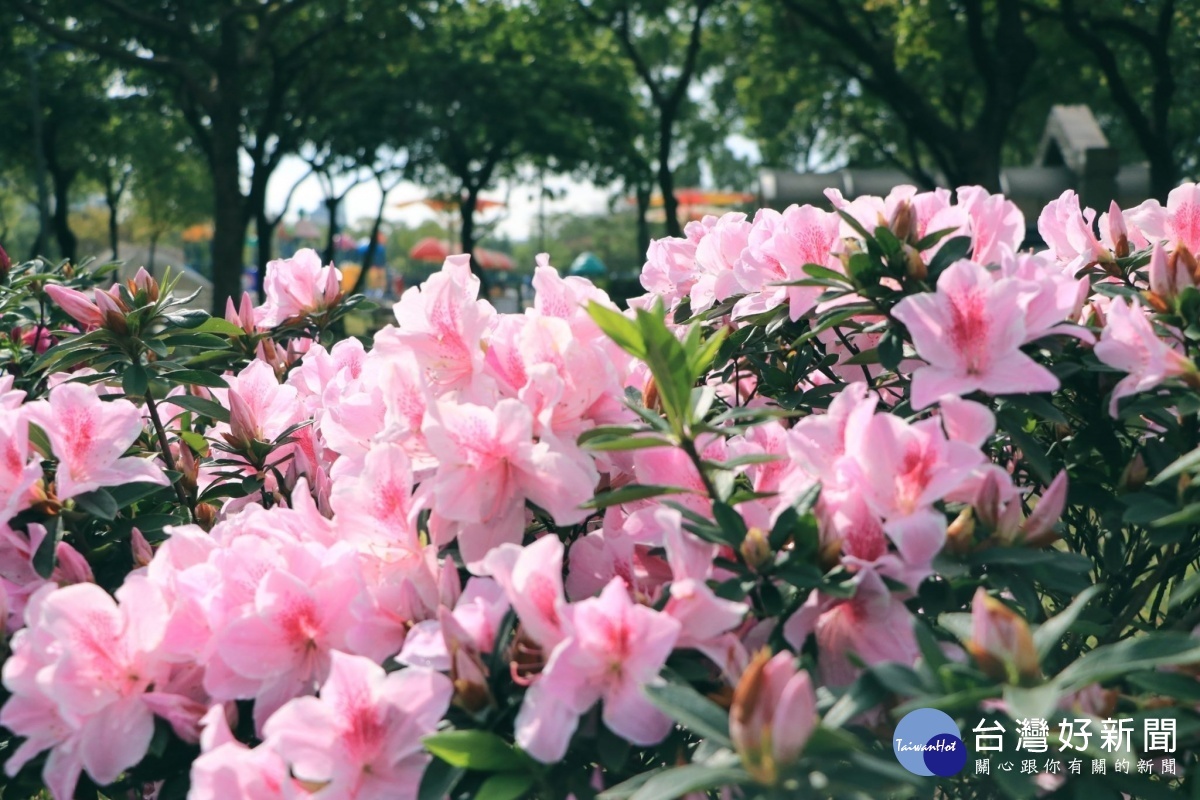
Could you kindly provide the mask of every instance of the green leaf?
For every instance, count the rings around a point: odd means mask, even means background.
[[[662,495],[684,493],[688,490],[678,487],[641,484],[629,484],[620,488],[599,494],[582,505],[586,508],[603,509],[615,505],[619,505]]]
[[[972,242],[970,237],[960,236],[946,240],[930,261],[928,267],[928,281],[935,282],[942,272],[953,263],[966,257],[971,250]]]
[[[517,800],[527,794],[534,784],[534,777],[528,773],[500,773],[491,776],[483,783],[474,795],[474,800]]]
[[[747,535],[747,528],[744,520],[741,515],[726,503],[714,500],[713,505],[714,517],[728,542],[734,546],[740,545]]]
[[[1057,705],[1060,697],[1059,689],[1053,681],[1039,686],[1026,688],[1008,685],[1004,687],[1002,696],[1008,706],[1007,713],[1014,719],[1030,718],[1039,719],[1048,719]]]
[[[174,383],[204,386],[210,388],[227,388],[227,384],[223,378],[214,373],[201,370],[190,370],[184,369],[166,373],[162,375],[164,379]]]
[[[813,277],[827,280],[842,285],[848,286],[849,284],[844,274],[823,266],[815,264],[806,264],[801,268],[805,273]]]
[[[164,489],[161,485],[143,482],[124,484],[107,488],[107,492],[115,502],[118,508],[125,508],[142,499]]]
[[[1200,704],[1200,683],[1193,676],[1177,673],[1158,671],[1148,671],[1131,674],[1126,677],[1127,681],[1145,691],[1178,699],[1190,705]]]
[[[903,357],[903,341],[894,328],[889,327],[880,340],[877,346],[879,362],[884,368],[892,372],[896,371]]]
[[[161,402],[172,404],[217,421],[229,423],[230,418],[230,412],[218,402],[190,395],[176,395],[165,399]]]
[[[483,730],[453,730],[426,737],[423,741],[427,750],[443,761],[454,766],[472,770],[493,771],[517,771],[529,765],[528,758],[495,733]]]
[[[127,396],[138,397],[144,396],[147,388],[149,376],[145,367],[141,363],[133,364],[125,370],[122,376],[122,387],[124,392]]]
[[[242,328],[220,317],[210,317],[200,324],[190,328],[191,333],[204,334],[215,334],[227,336],[239,336],[245,333]]]
[[[1102,585],[1093,585],[1081,592],[1069,606],[1058,614],[1044,623],[1032,634],[1039,658],[1044,659],[1054,648],[1068,632],[1085,607],[1103,589]]]
[[[751,777],[743,770],[735,767],[713,767],[702,764],[691,764],[655,774],[630,796],[630,800],[672,800],[693,792],[699,792],[729,786],[734,786],[749,782]],[[605,800],[610,796],[603,793],[598,798]]]
[[[665,767],[658,767],[639,774],[608,789],[597,795],[597,800],[627,800],[631,797],[652,778],[666,771]]]
[[[32,563],[36,573],[42,578],[48,580],[51,576],[56,565],[56,548],[62,532],[61,523],[61,518],[56,518],[54,523],[49,527],[46,534],[33,556]]]
[[[110,521],[114,519],[119,511],[119,506],[111,494],[104,489],[98,489],[74,497],[76,505],[93,516]]]
[[[646,351],[646,345],[638,325],[627,317],[619,312],[592,301],[588,303],[587,312],[604,333],[624,350],[636,358],[644,359]]]
[[[624,451],[674,446],[674,442],[658,436],[638,436],[634,437],[594,438],[583,445],[588,450],[605,452],[614,451]]]
[[[674,720],[693,732],[724,747],[732,747],[729,732],[729,721],[727,713],[713,702],[685,683],[670,682],[658,685],[650,685],[645,688],[645,692],[653,704]]]
[[[1184,665],[1200,663],[1200,639],[1181,633],[1155,632],[1100,647],[1086,654],[1063,670],[1055,679],[1064,693],[1074,691],[1092,683],[1107,681],[1132,672],[1170,665]]]
[[[418,800],[444,800],[452,795],[454,789],[465,774],[465,770],[461,768],[452,766],[438,759],[434,759],[427,766],[422,777],[418,794]]]
[[[1159,473],[1149,484],[1156,485],[1176,477],[1185,472],[1190,472],[1200,467],[1200,447],[1180,457]]]

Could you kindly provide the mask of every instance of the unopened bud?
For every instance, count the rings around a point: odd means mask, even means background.
[[[1022,526],[1027,545],[1035,547],[1044,546],[1056,540],[1055,526],[1065,507],[1068,488],[1067,472],[1063,469],[1055,478],[1043,493],[1033,510]]]
[[[1108,217],[1109,237],[1112,243],[1114,254],[1119,258],[1127,257],[1130,253],[1130,247],[1127,227],[1121,210],[1114,199],[1110,204]]]
[[[911,279],[922,281],[928,277],[928,268],[918,251],[910,245],[905,244],[904,249],[906,264],[906,273]]]
[[[103,326],[120,335],[127,335],[129,330],[124,311],[108,292],[96,291],[95,295],[97,307],[103,320]]]
[[[910,244],[917,227],[916,213],[910,201],[906,200],[898,204],[894,210],[891,218],[888,222],[888,227],[895,236],[902,242]]]
[[[11,259],[3,247],[0,247],[0,282],[3,282],[7,277],[11,269],[12,263]]]
[[[643,403],[647,409],[662,412],[661,400],[657,384],[653,376],[648,378],[643,393]]]
[[[974,536],[976,525],[972,508],[968,507],[963,509],[955,519],[947,528],[946,548],[951,552],[960,555],[970,552],[974,544]]]
[[[57,563],[52,577],[61,586],[83,583],[91,583],[95,580],[91,567],[85,558],[67,542],[59,542],[56,546],[55,554]]]
[[[756,571],[771,561],[773,556],[767,533],[757,527],[750,527],[739,549],[742,558],[746,564]]]
[[[210,504],[202,502],[196,505],[195,512],[195,522],[205,530],[211,530],[216,521],[216,508]]]
[[[152,303],[157,302],[160,296],[160,288],[158,283],[155,278],[148,273],[144,268],[140,268],[135,276],[127,282],[128,287],[131,293],[135,296],[143,292],[147,300]]]
[[[149,565],[153,557],[153,549],[138,527],[134,526],[131,532],[131,547],[132,559],[135,567],[144,567]]]
[[[785,651],[773,656],[764,648],[755,655],[743,673],[735,689],[730,710],[730,737],[745,769],[758,783],[770,786],[779,782],[781,772],[797,760],[817,724],[816,700],[810,677],[805,671],[796,669],[794,655]]]
[[[975,594],[972,604],[972,618],[971,639],[966,643],[966,647],[982,671],[995,680],[1017,685],[1031,682],[1040,677],[1040,667],[1033,637],[1027,622],[999,600],[991,597],[981,586]]]
[[[1148,478],[1148,468],[1142,455],[1139,451],[1129,462],[1124,469],[1119,481],[1119,489],[1126,492],[1135,491],[1144,486]]]

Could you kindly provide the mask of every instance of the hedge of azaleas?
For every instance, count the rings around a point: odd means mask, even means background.
[[[538,262],[535,306],[522,314],[497,314],[463,256],[403,297],[373,342],[336,338],[342,316],[364,304],[340,294],[339,272],[308,251],[268,266],[263,306],[245,299],[221,320],[193,310],[148,274],[103,288],[106,271],[3,261],[0,301],[0,605],[9,633],[3,666],[6,799],[25,797],[296,798],[669,798],[681,796],[1073,796],[1118,791],[1144,798],[1195,790],[1200,610],[1200,496],[1191,479],[1199,471],[1200,187],[1187,184],[1159,203],[1094,215],[1070,191],[1044,209],[1037,224],[1048,251],[1022,252],[1026,221],[1012,202],[978,188],[832,200],[834,212],[807,206],[706,219],[651,245],[642,279],[648,293],[622,313],[598,287]],[[904,711],[928,705],[952,714],[970,746],[972,725],[1040,717],[1175,718],[1179,731],[1178,773],[910,775],[892,757],[889,731]],[[1138,758],[1139,751],[1103,752],[1097,736],[1088,759]]]

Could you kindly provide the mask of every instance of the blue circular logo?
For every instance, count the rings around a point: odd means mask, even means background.
[[[940,710],[926,708],[914,710],[902,718],[893,735],[894,752],[899,763],[910,772],[918,775],[947,777],[957,774],[965,767],[967,755],[959,728],[951,717]]]

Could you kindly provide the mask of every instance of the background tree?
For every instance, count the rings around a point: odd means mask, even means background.
[[[333,79],[339,62],[322,57],[321,44],[348,23],[350,0],[287,0],[250,4],[232,0],[206,0],[202,3],[164,0],[153,7],[116,0],[4,0],[19,11],[23,19],[60,40],[99,55],[126,69],[130,82],[171,95],[193,129],[194,140],[207,159],[212,178],[213,252],[213,308],[223,310],[226,299],[240,291],[245,228],[265,199],[267,181],[283,155],[296,143],[291,134],[319,103],[322,95],[314,87]],[[241,154],[250,157],[249,189],[242,191]]]
[[[1015,3],[980,0],[936,0],[915,5],[891,0],[865,5],[823,0],[781,0],[743,5],[750,32],[763,43],[742,49],[741,91],[752,124],[764,138],[773,138],[772,125],[781,121],[800,152],[810,154],[825,141],[826,156],[857,157],[870,152],[873,161],[896,164],[920,183],[929,186],[939,171],[951,185],[978,184],[999,190],[999,169],[1013,145],[1030,150],[1039,135],[1054,84],[1039,72],[1042,43],[1028,12]]]
[[[472,253],[477,241],[475,214],[481,193],[502,177],[512,176],[520,164],[531,164],[558,173],[582,171],[591,166],[607,170],[605,159],[614,131],[629,131],[627,94],[613,89],[625,85],[620,67],[598,56],[573,29],[570,18],[554,9],[468,0],[440,3],[418,23],[422,49],[410,57],[408,80],[421,89],[412,101],[414,129],[423,132],[413,143],[414,174],[429,186],[442,187],[458,202],[461,214],[460,239],[462,253]]]
[[[1082,4],[1074,0],[1059,0],[1046,4],[1030,3],[1025,6],[1040,20],[1059,24],[1076,47],[1069,50],[1077,67],[1090,61],[1099,73],[1097,84],[1106,88],[1111,106],[1150,166],[1151,195],[1163,201],[1188,169],[1195,169],[1200,157],[1200,137],[1196,133],[1200,115],[1196,103],[1181,98],[1179,90],[1200,86],[1200,64],[1195,57],[1197,31],[1200,26],[1200,4],[1192,0],[1156,0],[1134,3],[1104,0]]]

